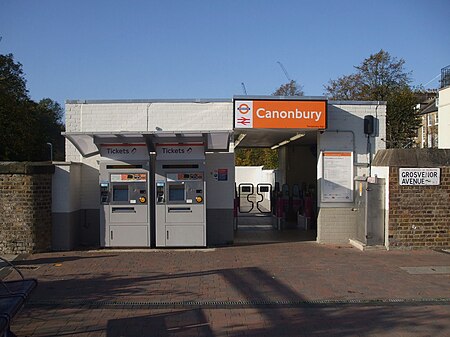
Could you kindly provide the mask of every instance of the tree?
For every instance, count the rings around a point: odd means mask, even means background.
[[[386,141],[388,147],[406,147],[410,145],[417,129],[420,125],[420,120],[417,112],[415,108],[417,101],[414,90],[410,87],[411,79],[411,73],[405,71],[404,67],[405,61],[391,56],[388,52],[381,50],[378,53],[371,55],[358,66],[355,66],[356,73],[343,76],[335,80],[330,80],[327,86],[325,84],[325,93],[329,98],[339,100],[364,100],[387,101],[387,130]]]
[[[282,85],[277,89],[276,90],[272,95],[277,96],[303,96],[304,94],[302,90],[302,86],[298,84],[297,85],[297,81],[291,80],[289,82]]]
[[[238,166],[264,166],[264,169],[274,169],[278,168],[278,154],[277,150],[273,150],[269,148],[239,148],[235,150],[235,164]]]
[[[29,100],[28,93],[26,89],[26,82],[23,76],[22,65],[14,62],[12,54],[0,55],[0,131],[0,160],[14,160],[19,154],[19,149],[25,144],[24,139],[25,135],[23,131],[23,122],[21,116],[22,111],[26,111]]]
[[[62,115],[62,109],[59,104],[49,99],[42,100],[38,103],[31,100],[26,89],[26,83],[21,64],[14,62],[13,54],[0,55],[0,160],[19,161],[41,161],[50,159],[48,143],[52,143],[55,151],[55,159],[64,160],[64,141],[61,134],[63,130]]]
[[[356,100],[363,99],[362,89],[363,85],[359,74],[353,74],[351,75],[343,76],[335,80],[330,80],[328,85],[325,88],[328,94],[332,99],[341,100]]]
[[[46,144],[51,142],[54,153],[52,154],[56,160],[64,160],[65,154],[65,144],[64,137],[60,134],[65,130],[62,119],[63,119],[63,110],[59,103],[54,101],[49,98],[44,98],[35,105],[36,115],[38,119],[38,124],[40,129],[38,133],[41,135],[45,135],[45,139],[41,137],[41,145],[44,140]],[[49,149],[40,145],[39,148],[44,150],[40,157],[43,158],[48,158],[49,154]]]
[[[410,88],[405,86],[405,87],[394,90],[391,93],[387,98],[388,106],[388,115],[386,126],[386,141],[390,148],[403,148],[412,146],[414,137],[416,136],[417,130],[421,124],[421,120],[416,109],[416,106],[418,102],[416,93],[413,92]]]

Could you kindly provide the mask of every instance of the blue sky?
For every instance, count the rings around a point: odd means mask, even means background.
[[[0,54],[13,53],[16,60],[22,63],[31,97],[36,100],[49,97],[63,104],[66,99],[224,98],[243,94],[241,82],[245,83],[249,95],[268,95],[287,80],[277,61],[281,61],[291,77],[302,84],[306,95],[316,96],[324,93],[323,87],[329,80],[354,72],[354,67],[370,55],[384,49],[393,56],[405,59],[407,71],[412,71],[413,85],[426,84],[440,73],[440,69],[450,64],[450,0],[405,1],[391,0],[366,1],[346,0],[334,1],[240,0],[178,1],[50,0],[0,0]],[[436,89],[440,82],[436,79],[426,86]]]

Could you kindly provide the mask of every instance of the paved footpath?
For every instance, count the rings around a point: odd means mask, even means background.
[[[27,305],[13,323],[13,330],[20,336],[271,336],[450,336],[450,254],[432,251],[373,251],[363,252],[348,246],[327,246],[309,242],[284,243],[197,250],[147,250],[142,251],[108,250],[37,254],[18,262],[26,276],[39,278],[39,286]]]

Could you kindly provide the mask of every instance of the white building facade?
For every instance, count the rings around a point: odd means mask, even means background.
[[[438,95],[438,113],[437,115],[439,119],[438,127],[438,131],[439,139],[438,148],[443,149],[450,149],[450,85],[439,90]]]
[[[157,215],[158,187],[165,188],[174,182],[169,178],[163,182],[155,170],[164,166],[169,167],[167,177],[172,177],[175,167],[182,167],[183,172],[191,177],[179,184],[187,186],[192,176],[192,163],[199,163],[202,170],[198,176],[204,180],[205,191],[197,187],[198,203],[204,206],[205,214],[204,246],[212,246],[232,244],[234,236],[235,198],[235,145],[242,147],[270,147],[278,149],[279,155],[278,184],[283,185],[305,184],[311,186],[315,200],[317,228],[317,243],[339,243],[346,242],[355,235],[356,227],[354,177],[371,175],[371,161],[377,151],[385,148],[386,102],[327,101],[323,98],[308,98],[244,96],[232,99],[170,100],[112,100],[98,101],[70,100],[66,102],[66,163],[58,163],[54,181],[53,225],[54,245],[57,249],[72,249],[79,245],[104,246],[103,238],[105,230],[100,214],[102,206],[100,168],[102,162],[111,163],[110,167],[120,162],[127,164],[134,162],[129,154],[121,156],[119,148],[130,145],[145,146],[144,160],[149,162],[149,170],[144,172],[148,177],[148,190],[144,204],[148,205],[149,247],[161,246],[156,240],[160,222],[169,217]],[[265,125],[259,128],[240,127],[237,123],[237,103],[242,101],[267,102],[274,104],[296,101],[301,104],[318,100],[324,102],[325,127],[293,127],[288,124]],[[168,158],[157,151],[162,146],[172,146],[170,152],[177,152],[179,147],[200,146],[202,154],[193,161],[184,156]],[[185,196],[186,207],[170,208],[176,210],[187,209],[197,202]],[[108,157],[102,149],[117,146],[116,155]],[[172,224],[166,223],[166,228],[177,228]],[[106,179],[106,183],[113,185],[113,181]],[[445,123],[440,115],[440,125]],[[312,114],[311,119],[320,116]]]

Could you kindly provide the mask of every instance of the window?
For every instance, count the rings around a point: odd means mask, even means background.
[[[427,116],[427,121],[428,121],[427,125],[430,126],[432,126],[432,116],[433,115],[429,114]]]
[[[439,121],[438,116],[439,116],[437,112],[435,115],[435,125],[438,125]]]
[[[426,137],[425,127],[422,127],[421,130],[421,136],[422,134],[421,141],[421,147],[423,148],[425,147]]]

